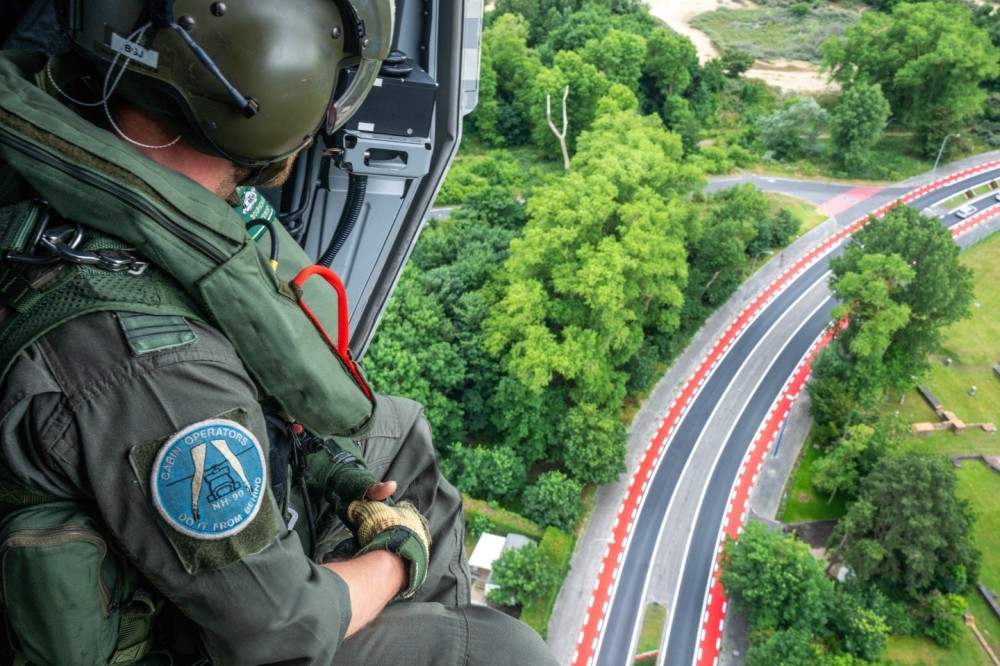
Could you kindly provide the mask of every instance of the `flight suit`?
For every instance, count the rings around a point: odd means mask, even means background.
[[[344,642],[350,618],[350,597],[343,580],[319,564],[326,552],[307,553],[297,532],[287,527],[293,516],[277,503],[268,481],[276,476],[268,436],[258,383],[247,370],[248,361],[218,328],[194,317],[122,309],[91,312],[57,325],[18,354],[0,386],[0,466],[6,479],[45,497],[76,501],[97,511],[109,546],[124,555],[154,590],[162,609],[154,623],[155,649],[173,653],[173,663],[234,664],[555,664],[537,632],[497,611],[468,605],[468,575],[462,554],[461,496],[438,472],[428,427],[416,402],[380,396],[379,412],[364,434],[353,437],[376,475],[399,482],[396,499],[410,499],[428,519],[432,538],[428,578],[413,600],[393,603],[370,625]],[[195,472],[170,478],[182,463],[171,445],[205,432],[234,433],[190,447]],[[317,505],[321,544],[335,545],[345,533],[331,511]],[[246,520],[238,511],[216,525],[206,518],[205,507],[239,500],[246,509]],[[185,177],[155,169],[158,192],[175,185],[199,197]],[[248,306],[242,325],[266,327],[252,312],[255,284],[239,295]],[[83,216],[88,184],[83,179],[62,190],[63,199],[79,192]],[[13,192],[11,174],[0,161],[0,193]],[[262,347],[255,352],[280,360],[287,349]],[[34,195],[49,196],[38,180]],[[133,205],[103,199],[105,205]]]
[[[20,355],[0,390],[0,455],[7,471],[34,489],[50,495],[95,503],[115,543],[153,584],[196,625],[212,664],[264,663],[377,664],[401,660],[408,664],[543,664],[550,660],[539,636],[530,628],[498,612],[468,605],[468,574],[462,551],[461,497],[437,470],[427,423],[416,402],[382,396],[379,417],[371,431],[357,441],[375,475],[399,482],[397,497],[412,500],[428,518],[433,538],[428,578],[414,600],[391,604],[376,621],[338,647],[351,616],[347,588],[337,576],[306,557],[296,532],[288,530],[276,504],[271,504],[271,535],[235,546],[234,552],[246,549],[244,556],[214,570],[211,554],[197,558],[193,571],[186,570],[183,554],[150,505],[133,451],[145,443],[160,441],[189,424],[238,410],[245,412],[247,427],[266,442],[266,430],[254,387],[229,343],[216,330],[196,322],[187,322],[195,340],[135,357],[118,321],[122,313],[94,313],[62,325]],[[342,526],[326,511],[317,516],[333,534]]]

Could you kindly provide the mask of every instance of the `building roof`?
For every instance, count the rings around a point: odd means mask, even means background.
[[[509,533],[506,537],[502,551],[505,552],[508,550],[517,549],[536,542],[527,536],[515,533]]]
[[[472,553],[469,558],[469,567],[490,570],[492,567],[493,562],[498,559],[503,550],[506,541],[506,537],[488,533],[484,533],[480,537]]]

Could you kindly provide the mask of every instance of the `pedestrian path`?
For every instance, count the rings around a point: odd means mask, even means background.
[[[829,217],[835,216],[868,199],[886,189],[882,187],[856,187],[831,199],[818,207],[817,211]]]

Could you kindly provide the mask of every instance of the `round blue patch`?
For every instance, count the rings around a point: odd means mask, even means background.
[[[168,439],[155,458],[151,474],[152,499],[161,516],[175,529],[196,539],[220,539],[239,533],[253,520],[264,500],[266,485],[266,469],[262,447],[252,433],[241,424],[226,419],[210,419],[189,426]]]

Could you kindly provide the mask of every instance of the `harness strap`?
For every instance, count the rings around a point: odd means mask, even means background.
[[[43,201],[31,200],[0,209],[0,382],[20,352],[41,337],[61,324],[83,315],[99,311],[120,311],[144,314],[173,315],[200,321],[205,319],[181,286],[162,270],[152,266],[142,270],[130,270],[128,266],[145,264],[136,258],[133,249],[120,239],[86,227],[64,226]],[[56,250],[52,249],[51,237],[57,237]]]

